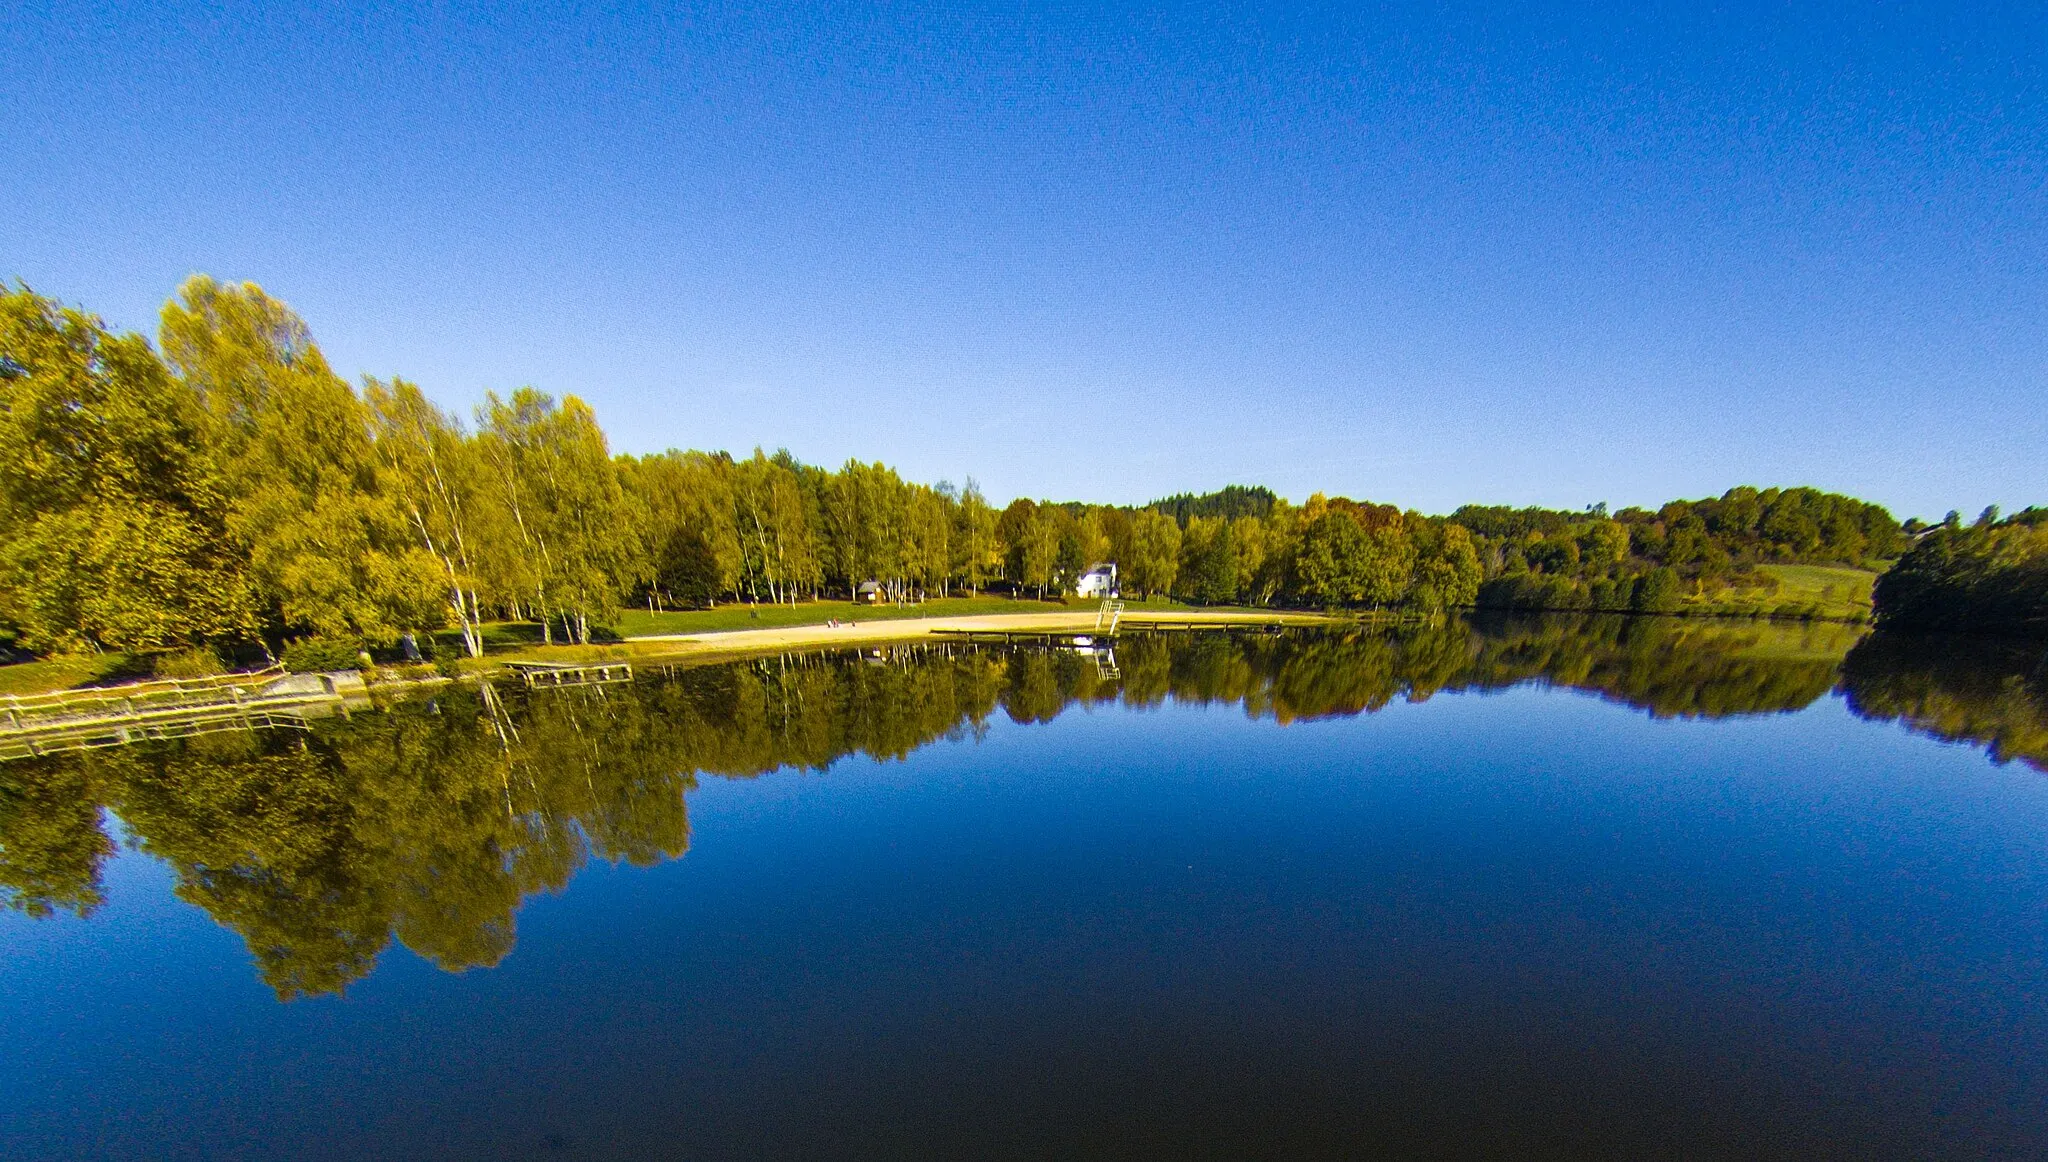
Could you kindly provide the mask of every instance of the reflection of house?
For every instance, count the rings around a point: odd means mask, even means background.
[[[1114,595],[1117,590],[1117,566],[1113,563],[1098,563],[1093,565],[1077,579],[1075,588],[1077,595],[1084,597],[1104,597]]]
[[[879,583],[871,579],[860,583],[856,589],[855,598],[858,602],[877,604],[883,600],[883,590]]]

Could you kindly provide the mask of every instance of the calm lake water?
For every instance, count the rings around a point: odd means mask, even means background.
[[[9,1158],[611,1158],[1080,1156],[2044,1157],[2048,1144],[2048,677],[2038,647],[1867,637],[1839,628],[1598,618],[1507,621],[1388,633],[1125,637],[1112,656],[962,648],[782,658],[639,674],[631,684],[543,691],[459,689],[316,726],[0,764],[0,879],[16,908],[0,915],[0,1155]]]

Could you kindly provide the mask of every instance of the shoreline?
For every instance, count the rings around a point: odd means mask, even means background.
[[[974,614],[844,621],[673,634],[638,634],[603,644],[542,646],[537,644],[489,654],[480,659],[458,658],[439,667],[384,664],[363,672],[370,689],[388,693],[508,673],[513,663],[712,662],[781,653],[866,647],[939,639],[939,632],[1099,633],[1096,610],[1070,609],[1027,613]],[[1328,613],[1296,610],[1179,608],[1125,611],[1119,628],[1176,630],[1241,626],[1386,626],[1411,620],[1413,615],[1385,612]],[[1768,614],[1689,610],[1653,615],[1685,620],[1788,620]],[[0,697],[34,697],[74,690],[108,690],[138,683],[108,685],[55,683],[39,689],[17,689]],[[1590,611],[1467,610],[1462,612],[1544,616]],[[1868,626],[1868,621],[1820,617],[1797,619],[1813,623]]]
[[[937,631],[1088,633],[1099,630],[1095,611],[1061,612],[888,619],[865,622],[853,619],[835,625],[819,624],[687,634],[638,635],[612,646],[564,647],[520,652],[552,656],[565,651],[627,648],[627,658],[709,658],[900,642],[930,637]],[[1317,625],[1360,623],[1359,617],[1299,612],[1174,610],[1125,612],[1119,623],[1119,628],[1145,628],[1154,626]]]

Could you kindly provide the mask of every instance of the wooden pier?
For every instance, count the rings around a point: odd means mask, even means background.
[[[0,760],[220,732],[278,728],[307,729],[311,719],[349,712],[352,705],[368,703],[368,691],[359,672],[288,674],[276,669],[201,679],[152,681],[112,687],[0,698]]]
[[[623,662],[612,662],[587,664],[534,662],[508,662],[505,666],[520,675],[526,686],[530,688],[573,686],[626,682],[632,679],[632,666]]]

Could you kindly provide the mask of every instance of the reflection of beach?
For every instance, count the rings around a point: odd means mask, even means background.
[[[738,655],[913,640],[939,632],[980,631],[1035,632],[1087,632],[1097,628],[1097,611],[1090,609],[1037,614],[1007,614],[862,622],[856,618],[833,625],[820,624],[682,635],[653,635],[629,638],[637,653],[667,656]],[[1129,612],[1122,616],[1123,627],[1142,627],[1164,623],[1175,625],[1295,624],[1303,626],[1355,621],[1302,613],[1177,610],[1169,612]]]

